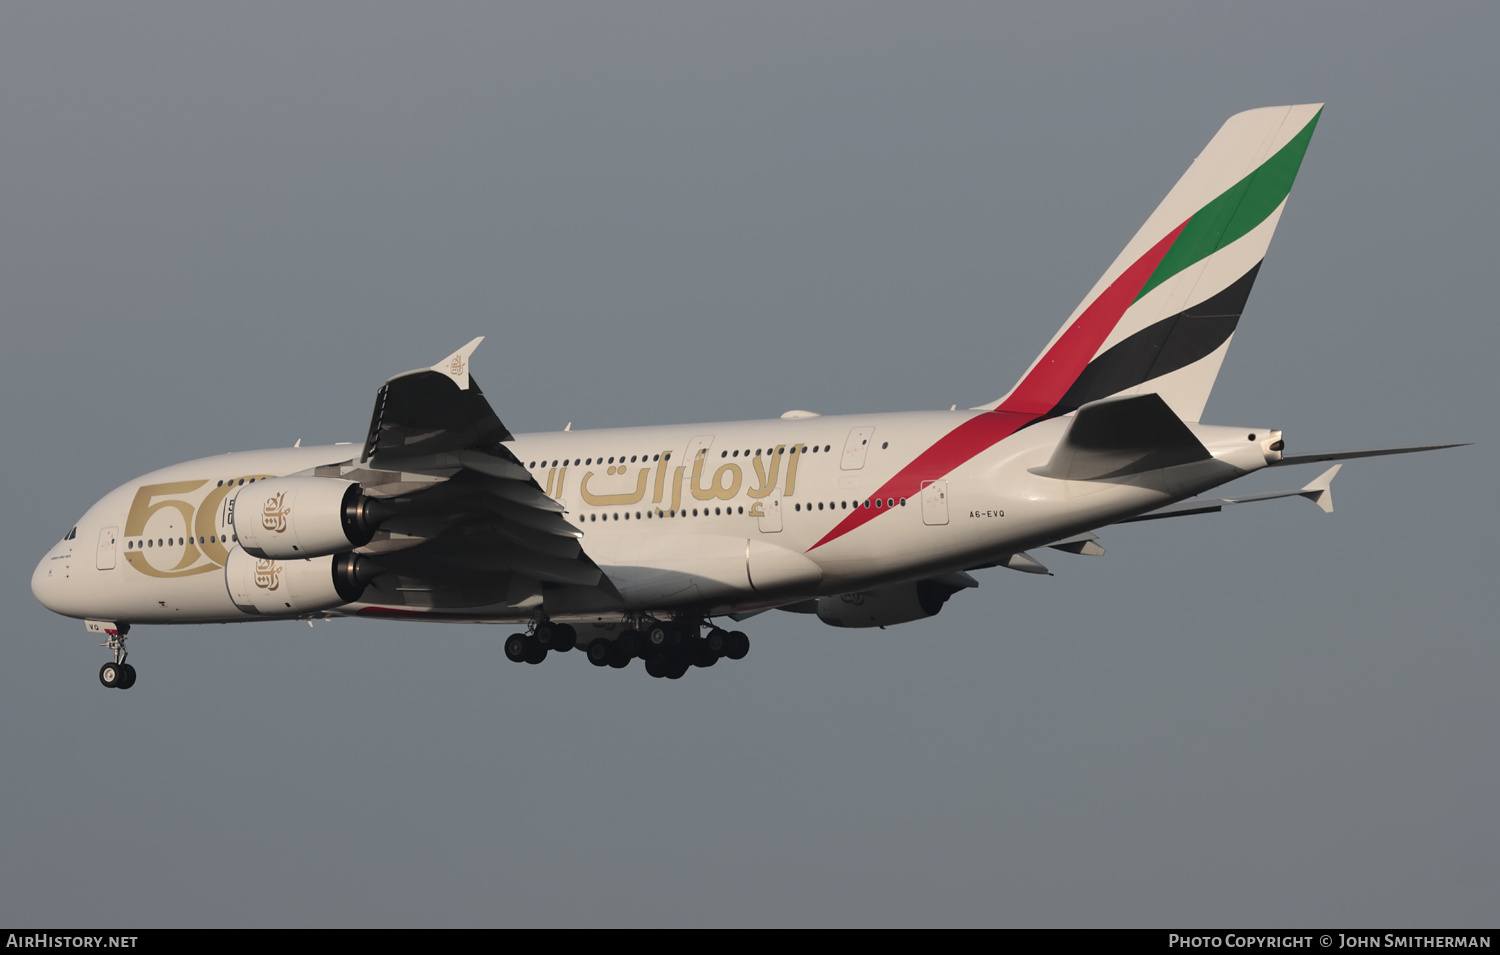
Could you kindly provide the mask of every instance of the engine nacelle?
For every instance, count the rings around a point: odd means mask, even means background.
[[[374,569],[367,559],[352,554],[328,555],[315,558],[284,561],[255,557],[238,546],[230,550],[225,565],[226,584],[232,602],[244,612],[268,616],[296,616],[330,609],[359,600]]]
[[[849,628],[881,627],[903,623],[936,615],[951,596],[963,587],[938,580],[924,580],[878,588],[872,591],[818,597],[816,604],[817,617],[830,626]]]
[[[239,545],[252,557],[277,560],[293,560],[345,552],[369,542],[381,520],[390,515],[390,508],[363,495],[359,484],[341,479],[317,477],[283,477],[258,481],[240,488],[232,503],[231,520]]]

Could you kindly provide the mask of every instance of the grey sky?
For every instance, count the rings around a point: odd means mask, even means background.
[[[10,538],[2,576],[12,617],[0,680],[0,923],[11,925],[810,925],[1493,926],[1500,885],[1494,572],[1496,101],[1495,4],[1047,4],[1012,12],[997,4],[100,5],[0,5],[0,277]],[[1329,517],[1299,501],[1104,532],[1105,558],[1045,557],[1054,579],[992,570],[930,622],[852,633],[779,612],[749,620],[750,657],[671,682],[590,667],[578,656],[517,668],[499,652],[506,629],[353,622],[139,629],[130,646],[140,683],[127,694],[98,687],[98,641],[34,603],[27,585],[33,564],[95,498],[147,469],[217,451],[359,438],[379,382],[486,334],[474,372],[513,431],[775,416],[792,407],[831,413],[975,405],[1003,394],[1222,121],[1243,108],[1317,100],[1329,103],[1205,416],[1209,422],[1285,428],[1291,451],[1458,439],[1476,448],[1347,464]],[[1246,481],[1246,490],[1296,486],[1318,473],[1309,467]]]

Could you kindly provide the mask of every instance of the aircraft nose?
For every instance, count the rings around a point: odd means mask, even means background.
[[[56,613],[65,614],[65,590],[70,570],[68,566],[71,562],[70,558],[62,557],[54,547],[37,565],[31,578],[31,588],[34,596],[44,607]]]

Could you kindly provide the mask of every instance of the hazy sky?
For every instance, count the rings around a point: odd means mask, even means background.
[[[1472,4],[859,4],[0,4],[0,378],[11,546],[1,575],[11,608],[0,683],[0,923],[14,926],[837,925],[1493,927],[1500,884],[1496,591],[1496,242],[1500,7]],[[931,620],[882,631],[842,631],[776,612],[749,620],[750,657],[671,681],[588,666],[580,653],[528,668],[504,661],[505,628],[420,626],[364,621],[137,629],[130,643],[140,682],[127,693],[98,686],[99,641],[32,600],[30,569],[93,500],[139,473],[205,453],[360,438],[379,383],[485,334],[473,368],[504,422],[515,432],[737,418],[971,406],[1003,395],[1227,115],[1249,107],[1325,100],[1328,104],[1204,420],[1284,429],[1291,451],[1469,439],[1475,448],[1348,463],[1336,481],[1331,517],[1298,500],[1103,532],[1104,558],[1039,553],[1055,578],[991,570]],[[1257,476],[1244,490],[1297,487],[1319,472],[1307,467]]]

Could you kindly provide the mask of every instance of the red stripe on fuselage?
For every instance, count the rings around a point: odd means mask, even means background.
[[[1185,227],[1186,220],[1120,274],[1072,323],[997,409],[977,415],[946,434],[870,496],[871,507],[859,506],[810,548],[809,552],[846,534],[885,511],[872,505],[874,500],[918,499],[922,482],[942,478],[966,462],[1052,410],[1087,366]]]

